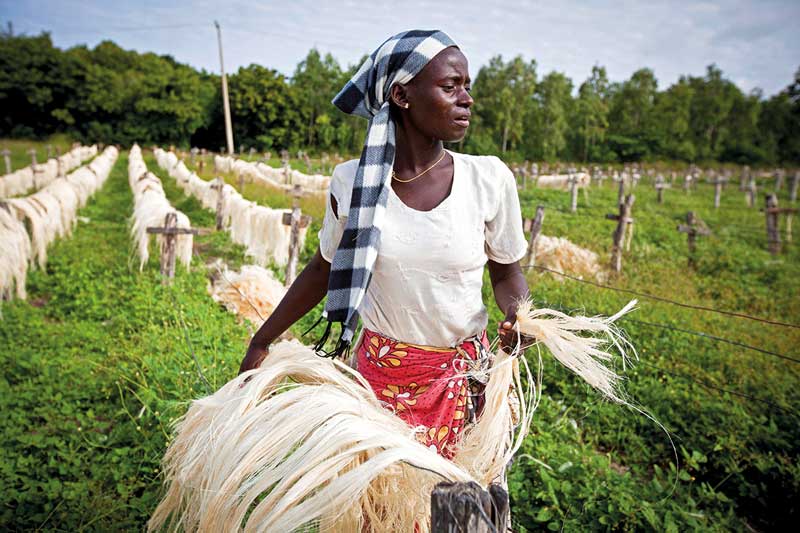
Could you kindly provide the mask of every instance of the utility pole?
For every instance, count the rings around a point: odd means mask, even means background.
[[[218,21],[213,21],[217,31],[220,61],[222,88],[222,92],[224,112],[227,148],[229,156],[234,154],[234,148],[230,110],[227,81],[224,67],[222,41],[221,36],[221,29]]]

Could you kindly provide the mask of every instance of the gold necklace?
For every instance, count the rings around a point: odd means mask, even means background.
[[[441,162],[445,155],[447,151],[443,150],[441,155],[434,164],[429,167],[417,175],[412,178],[408,179],[401,179],[396,177],[394,170],[392,170],[392,179],[393,179],[401,183],[408,183],[413,181],[417,179],[425,174]]]

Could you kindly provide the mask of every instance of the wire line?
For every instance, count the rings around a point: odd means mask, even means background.
[[[672,300],[659,296],[630,289],[620,288],[584,279],[552,269],[538,265],[529,265],[521,268],[533,268],[562,276],[572,280],[602,288],[650,299],[657,301],[691,309],[711,312],[780,326],[800,329],[800,325],[772,320],[731,311],[721,310],[699,305],[689,304]]]

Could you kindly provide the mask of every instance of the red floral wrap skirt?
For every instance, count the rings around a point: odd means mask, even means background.
[[[410,344],[385,337],[365,328],[356,351],[357,369],[369,383],[377,397],[390,409],[411,426],[419,429],[417,439],[422,443],[446,458],[452,458],[455,445],[466,423],[475,421],[482,411],[485,385],[476,380],[465,378],[464,373],[482,361],[485,363],[488,352],[488,340],[485,330],[480,336],[465,341],[455,348],[440,348]]]

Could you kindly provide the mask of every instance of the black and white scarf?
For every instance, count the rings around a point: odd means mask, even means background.
[[[446,48],[456,45],[449,36],[439,30],[411,30],[391,37],[369,56],[332,102],[343,112],[367,118],[369,125],[353,186],[347,222],[340,242],[332,262],[324,317],[328,320],[326,331],[315,347],[318,354],[335,357],[348,350],[352,341],[359,317],[358,309],[364,297],[378,252],[395,154],[395,125],[390,113],[390,89],[395,84],[405,84],[412,80],[434,56]],[[342,323],[342,332],[336,347],[332,352],[321,352],[334,322]]]

